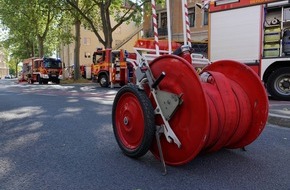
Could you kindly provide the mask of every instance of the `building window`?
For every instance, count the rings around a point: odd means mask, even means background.
[[[203,25],[206,26],[208,25],[208,11],[203,11]]]
[[[84,37],[83,41],[84,45],[90,45],[91,43],[91,39],[89,38]]]
[[[167,35],[168,31],[167,33],[167,12],[160,12],[158,13],[157,14],[157,19],[156,17],[157,22],[157,26],[158,34],[161,36],[163,36]],[[154,34],[154,26],[152,22],[152,34],[149,34],[149,36],[153,36]],[[153,22],[153,19],[152,20]]]
[[[90,58],[91,57],[91,53],[89,52],[85,52],[84,55],[85,58]]]
[[[195,8],[190,8],[189,7],[188,12],[189,26],[192,27],[196,26],[195,25]]]
[[[164,12],[160,14],[160,23],[159,21],[160,25],[159,28],[167,28],[167,14],[168,13]]]
[[[156,17],[157,23],[158,28],[167,28],[167,13],[165,12],[161,12],[163,13],[157,13],[157,19]]]

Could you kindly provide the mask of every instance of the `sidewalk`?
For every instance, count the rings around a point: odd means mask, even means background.
[[[277,104],[274,103],[269,105],[269,110],[268,123],[285,127],[289,127],[290,129],[290,101],[289,103],[281,104],[283,103]]]

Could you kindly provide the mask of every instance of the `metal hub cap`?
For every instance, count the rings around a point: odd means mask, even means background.
[[[129,122],[128,118],[126,117],[125,116],[123,120],[124,124],[125,125],[127,126]]]
[[[103,77],[100,81],[101,84],[105,84],[106,83],[106,79],[104,78]]]
[[[282,94],[287,95],[290,93],[290,80],[289,76],[285,76],[285,75],[280,77],[275,81],[277,81],[275,87],[276,90]]]

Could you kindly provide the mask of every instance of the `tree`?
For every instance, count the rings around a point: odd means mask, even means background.
[[[6,42],[7,46],[14,46],[18,50],[18,54],[20,51],[27,50],[23,54],[18,56],[27,56],[27,51],[30,51],[29,56],[34,56],[37,48],[38,56],[43,57],[45,51],[50,43],[45,41],[47,37],[50,30],[54,30],[56,28],[51,28],[52,24],[56,24],[57,18],[59,18],[59,9],[56,9],[56,0],[0,0],[0,18],[5,26],[9,28],[9,38]],[[17,46],[16,42],[21,43],[21,49],[23,46],[27,47],[22,50]]]
[[[9,37],[2,41],[4,47],[10,49],[14,55],[24,56],[28,56],[30,54],[31,50],[30,42],[31,38],[30,37],[32,36],[30,31],[26,29],[27,23],[25,19],[21,19],[21,16],[18,14],[14,14],[13,10],[17,7],[13,4],[17,2],[15,2],[11,1],[11,4],[7,4],[6,0],[1,0],[0,3],[0,16],[3,27],[8,31],[9,31],[8,36]]]
[[[9,74],[12,75],[13,75],[17,76],[18,66],[19,61],[10,56],[8,51],[0,46],[0,53],[4,55],[3,59],[4,58],[3,62],[4,60],[4,64],[5,62],[7,67],[8,65],[9,70]]]
[[[79,27],[82,25],[94,32],[99,41],[103,44],[105,48],[111,48],[113,40],[112,33],[121,25],[126,22],[131,22],[140,23],[142,19],[142,10],[146,4],[150,3],[152,0],[135,0],[135,2],[127,0],[0,0],[0,19],[9,30],[9,37],[4,43],[6,47],[12,50],[12,56],[21,59],[38,54],[41,58],[45,54],[49,55],[56,48],[58,43],[68,43],[70,39],[69,32],[62,32],[67,28],[71,27],[66,25],[73,19],[76,30],[75,38],[76,42],[75,53],[75,76],[78,77],[79,67],[79,56],[80,38]],[[159,2],[165,0],[156,0]],[[115,22],[111,22],[113,19]]]
[[[66,18],[68,22],[64,22],[63,24],[71,23],[72,24],[73,23],[75,27],[75,34],[74,39],[75,43],[74,56],[74,80],[78,80],[80,77],[80,45],[81,47],[80,40],[80,33],[82,20],[80,14],[65,1],[60,1],[60,5],[62,5],[62,7],[63,13],[62,18]],[[78,0],[73,0],[74,5],[81,9],[81,2]],[[71,28],[71,25],[67,25],[66,28]]]
[[[151,2],[151,0],[136,0],[135,2],[127,0],[128,1],[120,0],[81,0],[81,7],[77,4],[75,0],[66,0],[67,3],[79,13],[82,17],[84,21],[84,25],[88,28],[92,30],[100,42],[106,48],[112,48],[113,37],[112,35],[115,30],[121,25],[126,22],[132,21],[137,23],[137,24],[141,22],[142,18],[142,12],[144,5]],[[116,23],[116,24],[112,26],[112,18]]]
[[[126,0],[64,0],[73,10],[70,10],[75,19],[75,26],[76,32],[75,41],[76,47],[75,45],[74,69],[75,73],[74,78],[78,80],[79,74],[79,59],[80,37],[79,28],[81,24],[88,29],[92,30],[98,39],[103,45],[106,48],[112,48],[113,36],[113,32],[120,26],[124,23],[132,21],[138,24],[140,23],[143,17],[142,12],[145,5],[151,2],[151,0],[136,0],[134,4],[132,1]],[[112,26],[112,18],[115,22],[115,25]],[[165,0],[157,0],[159,4]],[[63,0],[59,1],[63,2]]]

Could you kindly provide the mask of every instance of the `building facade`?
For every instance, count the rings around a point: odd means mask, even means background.
[[[208,29],[208,12],[204,10],[197,6],[197,3],[202,3],[202,0],[187,0],[188,10],[188,16],[189,24],[190,28],[191,40],[193,47],[198,53],[202,53],[207,56]],[[183,18],[184,16],[182,12],[182,6],[181,0],[170,0],[170,25],[172,33],[172,40],[183,43]],[[162,6],[158,5],[156,7],[158,30],[159,39],[167,39],[168,35],[167,28],[168,30],[167,21],[167,16],[166,5]],[[144,36],[147,38],[152,38],[154,34],[153,31],[153,25],[152,16],[151,12],[145,15],[143,29],[144,27]]]
[[[138,39],[140,38],[140,32],[142,29],[142,27],[136,26],[135,23],[123,23],[117,30],[113,32],[113,45],[112,49],[123,49],[131,52],[133,51],[133,47]],[[80,61],[80,65],[90,67],[92,63],[92,56],[94,52],[95,52],[97,48],[104,48],[97,38],[95,34],[89,30],[88,30],[81,26],[81,30]],[[74,52],[75,44],[74,42],[70,44],[61,47],[60,56],[68,71],[70,73],[72,68],[74,64]],[[72,30],[73,35],[74,34],[75,30]]]
[[[141,27],[136,26],[135,23],[123,23],[113,34],[113,49],[124,49],[132,53],[135,42],[140,38],[153,38],[154,33],[153,30],[152,14],[150,9],[149,13],[144,13],[144,21]],[[196,53],[201,53],[207,56],[208,38],[208,13],[196,5],[196,3],[202,3],[202,0],[187,0],[188,4],[188,14],[191,38],[192,45]],[[101,43],[98,40],[94,33],[82,27],[81,30],[80,64],[89,67],[92,63],[92,55],[97,48],[103,48]],[[172,33],[172,39],[177,42],[183,42],[183,17],[181,0],[170,0],[170,25]],[[156,11],[157,13],[159,39],[168,39],[167,24],[167,15],[166,6],[157,5]],[[71,69],[74,64],[74,51],[75,43],[68,44],[61,47],[60,56],[68,69]],[[72,32],[74,35],[74,27],[73,28]],[[140,34],[142,29],[142,35]]]
[[[0,78],[4,78],[5,76],[9,74],[9,68],[7,64],[6,63],[5,59],[5,55],[3,51],[3,49],[2,51],[0,47]]]

